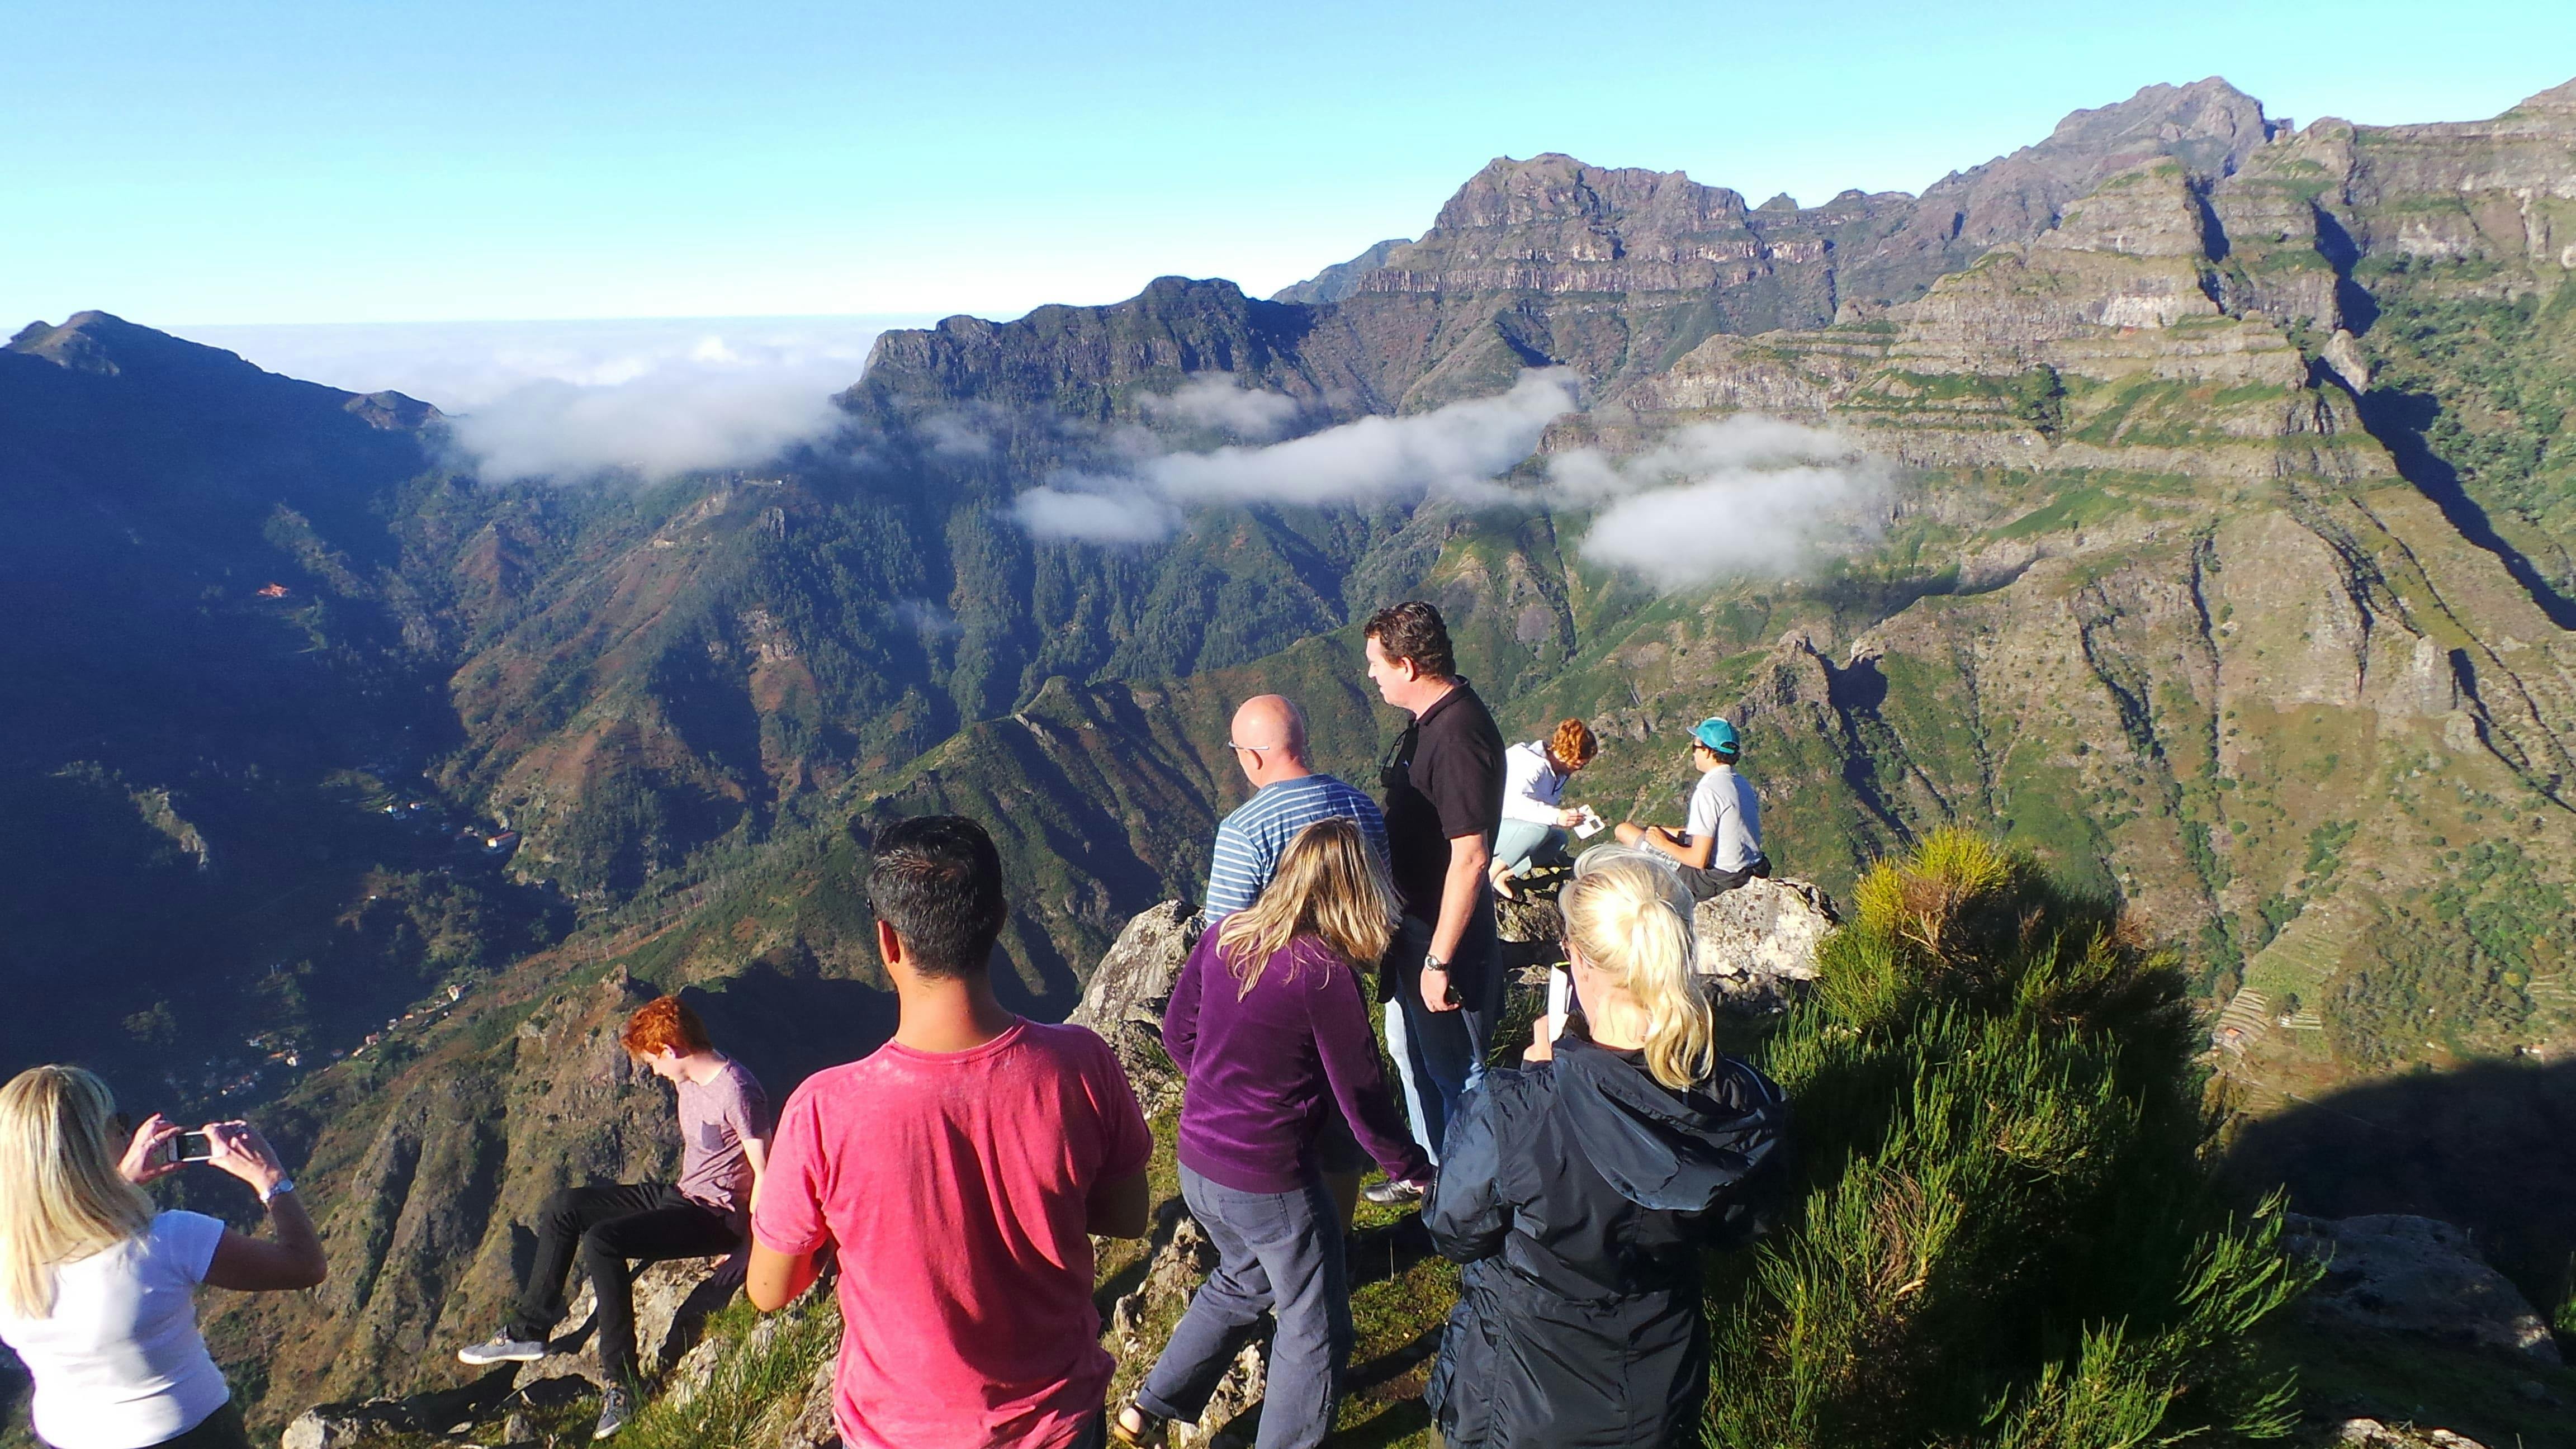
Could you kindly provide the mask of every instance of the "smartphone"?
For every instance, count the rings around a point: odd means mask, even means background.
[[[213,1142],[209,1134],[201,1131],[184,1131],[162,1144],[158,1151],[161,1162],[168,1165],[211,1161],[214,1155]]]

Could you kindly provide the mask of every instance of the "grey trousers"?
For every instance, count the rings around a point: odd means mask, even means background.
[[[1353,1339],[1340,1217],[1320,1179],[1312,1176],[1300,1190],[1282,1194],[1245,1193],[1212,1182],[1182,1166],[1183,1199],[1220,1256],[1218,1266],[1197,1292],[1135,1400],[1144,1412],[1179,1422],[1196,1421],[1265,1310],[1276,1319],[1256,1449],[1313,1449],[1328,1436]]]

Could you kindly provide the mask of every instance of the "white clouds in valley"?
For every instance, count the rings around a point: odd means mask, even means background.
[[[354,391],[398,390],[429,401],[449,414],[460,459],[492,481],[537,475],[569,479],[625,468],[655,478],[695,469],[755,465],[792,443],[824,435],[840,420],[829,398],[856,380],[878,332],[908,319],[824,318],[409,324],[350,326],[196,328],[189,336],[237,351],[263,367]]]
[[[1621,456],[1581,447],[1549,458],[1545,483],[1529,488],[1495,481],[1531,455],[1549,423],[1578,405],[1572,377],[1554,369],[1528,372],[1503,394],[1400,417],[1369,417],[1278,443],[1139,455],[1117,465],[1060,474],[1014,501],[1015,518],[1037,536],[1113,544],[1149,544],[1177,532],[1193,509],[1268,503],[1307,506],[1407,503],[1438,495],[1476,506],[1543,506],[1593,514],[1577,548],[1585,560],[1636,575],[1661,590],[1684,589],[1738,576],[1785,577],[1874,534],[1884,514],[1892,472],[1843,433],[1748,413],[1674,430],[1642,452]],[[1213,373],[1148,406],[1149,415],[1248,433],[1256,425],[1286,426],[1297,414],[1293,399],[1240,389],[1232,377]]]
[[[1147,399],[1142,406],[1147,416],[1228,433],[1249,442],[1264,442],[1276,438],[1294,422],[1302,410],[1300,403],[1284,394],[1242,387],[1231,373],[1218,372],[1195,375],[1175,392]]]
[[[1562,370],[1529,371],[1506,393],[1400,417],[1368,417],[1283,442],[1150,456],[1113,471],[1064,474],[1020,496],[1013,509],[1021,524],[1039,536],[1119,543],[1150,542],[1177,530],[1186,509],[1267,503],[1304,506],[1363,505],[1443,496],[1482,501],[1510,495],[1492,480],[1530,455],[1549,422],[1576,407],[1574,381]]]
[[[1618,459],[1586,448],[1550,460],[1550,491],[1565,505],[1598,509],[1578,548],[1585,560],[1636,574],[1661,589],[1689,588],[1736,576],[1786,577],[1838,548],[1874,536],[1889,496],[1892,470],[1841,433],[1757,415],[1745,414],[1676,430],[1642,453]]]

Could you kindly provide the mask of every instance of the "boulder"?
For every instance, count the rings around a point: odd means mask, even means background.
[[[1204,926],[1204,920],[1188,902],[1167,901],[1133,917],[1095,969],[1068,1023],[1089,1027],[1107,1040],[1116,1052],[1149,1118],[1167,1105],[1162,1099],[1178,1090],[1180,1080],[1161,1047],[1160,1031],[1173,984]]]
[[[1786,1009],[1815,978],[1818,947],[1839,922],[1829,895],[1810,882],[1792,879],[1756,879],[1699,904],[1693,914],[1702,970],[1718,1005],[1742,1012],[1765,1014]]]
[[[1755,879],[1696,906],[1693,920],[1703,976],[1715,1006],[1733,1012],[1762,1016],[1787,1009],[1815,978],[1817,948],[1839,921],[1830,897],[1813,883],[1792,879]],[[1498,902],[1497,921],[1509,967],[1521,968],[1523,981],[1534,980],[1527,968],[1561,960],[1562,921],[1554,895],[1531,890],[1518,899]]]
[[[2306,1316],[2323,1325],[2420,1334],[2459,1344],[2496,1350],[2557,1366],[2562,1358],[2547,1326],[2511,1282],[2479,1258],[2467,1231],[2418,1215],[2377,1215],[2331,1220],[2291,1216],[2289,1247],[2326,1264],[2324,1278],[2303,1302]]]

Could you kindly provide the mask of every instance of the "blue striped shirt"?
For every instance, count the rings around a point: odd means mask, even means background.
[[[1204,910],[1210,922],[1251,905],[1270,881],[1289,843],[1308,826],[1331,817],[1355,819],[1381,864],[1387,858],[1387,840],[1381,808],[1371,797],[1330,775],[1319,773],[1267,785],[1220,823],[1216,836]]]

